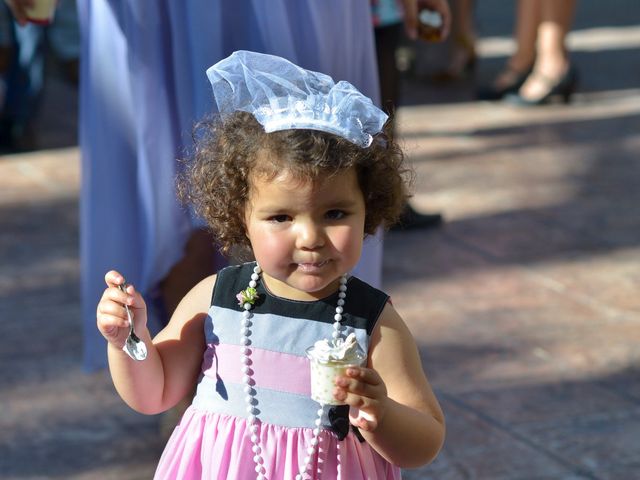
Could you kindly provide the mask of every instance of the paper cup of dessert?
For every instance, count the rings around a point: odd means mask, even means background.
[[[320,340],[306,350],[306,354],[310,361],[311,383],[311,398],[323,405],[340,405],[344,403],[336,400],[332,394],[335,387],[335,378],[345,374],[346,369],[351,366],[362,366],[366,360],[366,355],[356,340],[355,334],[351,333],[346,339],[340,338],[336,340]]]

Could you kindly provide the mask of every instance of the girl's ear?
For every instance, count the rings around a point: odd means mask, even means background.
[[[249,203],[248,200],[245,204],[243,223],[244,236],[250,243],[250,237],[249,233],[248,226],[249,221],[251,212]]]

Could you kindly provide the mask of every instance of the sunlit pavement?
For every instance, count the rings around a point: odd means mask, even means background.
[[[388,234],[385,240],[384,285],[416,337],[426,371],[447,415],[448,432],[445,447],[432,466],[404,472],[407,479],[634,479],[640,466],[640,195],[640,55],[627,10],[602,19],[595,1],[584,2],[574,38],[581,42],[580,30],[610,25],[600,49],[579,44],[576,63],[584,80],[572,104],[529,109],[471,101],[467,84],[434,88],[415,79],[405,82],[405,105],[398,112],[398,126],[410,162],[416,170],[414,205],[419,211],[444,213],[445,223],[441,228]],[[158,433],[158,418],[134,414],[117,398],[106,372],[87,374],[80,369],[78,229],[79,156],[77,148],[71,147],[0,157],[0,479],[150,479],[164,442]],[[54,114],[63,100],[75,105],[71,91],[61,87],[45,107],[46,144],[58,146],[68,132]],[[477,75],[486,79],[503,46],[497,31],[483,47],[487,60]],[[482,20],[497,3],[487,0],[477,13]],[[438,104],[420,104],[422,94]]]

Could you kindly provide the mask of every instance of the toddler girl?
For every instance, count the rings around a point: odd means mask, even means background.
[[[110,371],[117,390],[126,403],[139,412],[152,414],[168,410],[198,386],[195,397],[168,442],[156,471],[157,479],[246,479],[341,478],[347,480],[400,478],[400,467],[416,467],[433,460],[443,443],[445,418],[423,372],[414,340],[386,294],[347,274],[359,260],[364,237],[393,222],[407,197],[402,152],[384,132],[387,116],[347,82],[334,83],[327,75],[304,70],[279,57],[239,51],[207,70],[220,115],[198,130],[195,152],[179,180],[180,193],[209,224],[225,254],[250,254],[256,261],[226,268],[195,286],[179,304],[168,326],[152,340],[146,327],[146,304],[131,284],[122,292],[123,276],[114,270],[106,274],[106,289],[97,309],[98,328],[107,340]],[[339,344],[345,338],[356,339],[366,355],[365,366],[352,366],[335,379],[334,399],[340,406],[318,404],[310,398],[310,369],[305,350],[319,340],[330,339]],[[147,345],[148,357],[136,362],[122,350],[129,331],[125,306],[133,312],[136,333]]]

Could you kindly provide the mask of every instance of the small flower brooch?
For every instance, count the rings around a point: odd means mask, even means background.
[[[235,296],[238,301],[238,306],[243,307],[247,303],[254,305],[259,296],[256,289],[252,287],[248,287],[247,289],[241,291]]]

